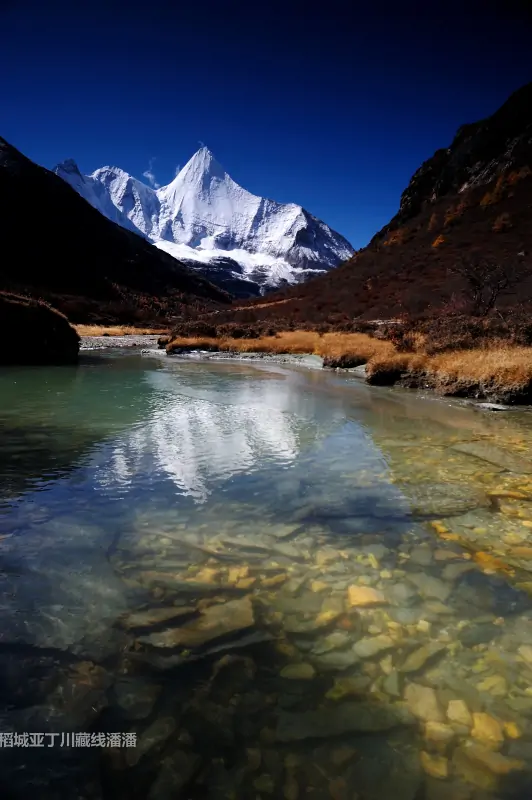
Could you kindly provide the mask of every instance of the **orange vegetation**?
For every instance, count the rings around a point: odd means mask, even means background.
[[[312,331],[286,331],[275,335],[249,339],[224,337],[179,337],[172,340],[167,347],[169,354],[183,348],[241,352],[296,353],[313,354],[334,360],[351,359],[366,363],[368,379],[375,383],[390,383],[406,378],[409,385],[415,385],[415,379],[420,385],[435,389],[442,394],[468,394],[468,388],[482,396],[496,392],[522,392],[532,390],[532,347],[506,346],[495,340],[473,349],[451,350],[433,354],[425,352],[425,337],[421,334],[414,334],[409,341],[409,352],[399,351],[392,341],[372,337],[362,333],[330,333],[322,334]]]
[[[127,326],[119,326],[87,325],[82,324],[74,326],[78,334],[83,337],[93,337],[106,335],[111,336],[144,335],[161,335],[168,332],[168,329],[158,329]]]

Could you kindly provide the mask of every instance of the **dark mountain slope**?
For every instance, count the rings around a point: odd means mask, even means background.
[[[0,137],[0,234],[2,245],[0,253],[0,289],[20,292],[44,298],[68,315],[71,321],[132,321],[165,316],[186,316],[189,310],[204,310],[229,300],[228,295],[141,238],[106,219],[59,177],[32,162]]]
[[[398,213],[372,240],[369,245],[340,267],[305,284],[253,301],[249,310],[233,313],[231,320],[248,322],[255,318],[274,321],[277,328],[288,322],[294,325],[323,323],[344,324],[358,316],[365,318],[392,318],[403,312],[415,314],[458,304],[465,284],[450,271],[463,258],[480,256],[512,268],[517,262],[532,274],[532,84],[528,84],[513,94],[503,106],[487,119],[461,127],[449,148],[439,150],[417,170],[403,194]],[[532,279],[525,277],[514,293],[500,298],[499,305],[532,305]],[[217,319],[229,320],[229,313],[223,312]]]

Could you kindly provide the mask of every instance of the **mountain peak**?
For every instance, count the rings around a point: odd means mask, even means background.
[[[57,174],[63,172],[69,175],[78,175],[82,177],[78,166],[74,159],[68,158],[56,166],[53,171]]]
[[[210,149],[204,145],[193,155],[177,175],[175,180],[181,182],[200,184],[206,186],[213,179],[223,180],[227,175],[226,171],[216,159]]]
[[[202,144],[169,185],[154,189],[115,167],[105,167],[95,171],[84,186],[74,175],[63,172],[62,176],[107,217],[144,236],[172,254],[218,276],[221,283],[228,280],[232,285],[246,283],[251,287],[248,294],[256,294],[261,286],[275,286],[285,280],[292,283],[335,266],[353,255],[353,248],[345,239],[295,204],[283,204],[252,194],[234,181],[207,146]]]

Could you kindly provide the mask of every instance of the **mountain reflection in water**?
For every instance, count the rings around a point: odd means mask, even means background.
[[[3,797],[51,800],[226,800],[230,798],[339,798],[347,800],[518,800],[532,794],[532,463],[532,422],[526,411],[492,417],[464,406],[366,386],[348,376],[232,363],[196,362],[133,353],[104,352],[81,359],[79,368],[3,370],[0,379],[0,733],[129,733],[137,747],[0,748]]]

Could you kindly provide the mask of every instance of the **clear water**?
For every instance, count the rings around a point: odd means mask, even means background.
[[[366,386],[350,377],[281,367],[182,360],[113,350],[83,355],[79,367],[6,369],[0,372],[0,771],[3,798],[184,798],[331,798],[335,800],[528,798],[532,790],[532,415],[524,410],[493,414],[456,403]],[[54,739],[47,734],[105,734],[101,748],[98,738]],[[108,734],[132,734],[133,748]]]

